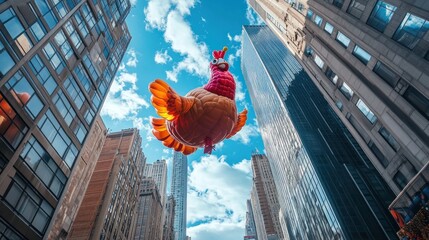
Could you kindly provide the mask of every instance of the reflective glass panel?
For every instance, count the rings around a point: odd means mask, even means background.
[[[396,31],[393,37],[394,41],[395,40],[409,49],[413,49],[424,35],[425,35],[429,28],[429,21],[414,15],[407,13],[407,14],[401,24]]]
[[[367,24],[372,27],[381,32],[384,32],[385,29],[389,23],[397,7],[393,5],[386,3],[383,1],[378,1],[373,10],[369,18],[368,19]]]
[[[357,58],[363,63],[366,65],[370,60],[371,59],[371,55],[367,52],[361,48],[357,45],[356,45],[353,51],[353,55]]]
[[[350,43],[350,39],[342,33],[339,31],[338,31],[336,39],[343,47],[347,48]]]
[[[330,34],[332,34],[334,28],[330,23],[326,22],[324,29],[324,30]]]
[[[364,102],[363,102],[360,98],[356,104],[356,105],[358,108],[373,125],[376,122],[377,118],[374,114]]]

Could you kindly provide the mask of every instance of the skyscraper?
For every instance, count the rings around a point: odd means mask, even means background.
[[[429,40],[429,9],[426,1],[355,0],[351,1],[337,0],[288,0],[284,1],[266,0],[249,0],[252,6],[266,23],[296,57],[338,116],[354,137],[368,157],[395,194],[399,194],[405,186],[428,161],[429,157]]]
[[[88,184],[77,180],[84,179],[85,164],[96,158],[98,154],[82,156],[85,145],[98,146],[90,142],[89,133],[96,131],[104,137],[103,131],[95,130],[95,120],[131,38],[124,20],[130,9],[129,1],[120,0],[110,1],[65,0],[51,1],[46,0],[12,1],[1,0],[0,5],[0,198],[0,227],[2,231],[20,238],[39,239],[50,237],[62,237],[67,236],[73,211],[80,203],[79,191],[69,192],[69,188],[76,189],[74,184]]]
[[[186,240],[186,222],[187,200],[187,170],[188,166],[187,161],[187,157],[181,153],[177,152],[174,152],[173,159],[173,168],[172,179],[171,192],[176,202],[175,208],[174,223],[174,232],[175,240]]]
[[[153,178],[158,189],[161,198],[161,202],[164,209],[165,205],[166,196],[167,178],[167,165],[165,160],[158,160],[153,163],[145,165],[144,173],[143,175],[148,178]]]
[[[144,240],[148,239],[153,240],[162,240],[163,230],[163,208],[160,196],[157,185],[154,179],[152,178],[143,177],[141,186],[140,188],[139,201],[137,213],[136,229],[135,231],[134,240]]]
[[[284,238],[279,219],[279,210],[280,208],[275,183],[268,159],[264,154],[252,154],[251,161],[252,159],[253,180],[253,184],[251,196],[252,196],[251,203],[251,209],[255,209],[258,214],[255,218],[256,233],[259,240],[266,240],[270,239],[279,240],[283,240]]]
[[[387,209],[394,196],[368,158],[307,74],[295,58],[267,26],[245,26],[243,30],[242,55],[242,68],[247,87],[248,87],[270,163],[279,196],[282,229],[286,229],[290,239],[382,239],[395,238],[397,226]]]
[[[167,198],[165,212],[165,217],[163,229],[163,240],[174,240],[174,224],[175,204],[175,200],[173,196],[171,195]]]
[[[146,159],[141,148],[141,138],[138,129],[126,129],[121,131],[108,134],[99,159],[98,160],[80,208],[73,224],[69,239],[133,239],[135,230],[137,215],[137,208],[139,201],[139,191],[140,181],[143,176],[143,170]]]
[[[251,200],[247,200],[246,202],[247,208],[246,217],[245,230],[245,234],[244,239],[255,240],[257,239],[257,235],[254,217],[253,208],[252,210]]]

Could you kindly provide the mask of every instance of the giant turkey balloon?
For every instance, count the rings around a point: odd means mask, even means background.
[[[152,94],[151,101],[152,104],[161,118],[152,118],[153,132],[154,136],[166,146],[187,155],[193,153],[200,147],[204,147],[204,153],[211,153],[215,144],[233,136],[244,126],[247,119],[247,110],[245,109],[238,115],[235,100],[235,93],[236,85],[233,77],[229,71],[229,65],[224,58],[227,48],[225,47],[220,51],[213,51],[213,55],[214,59],[210,62],[211,78],[205,86],[192,90],[185,96],[180,96],[164,81],[157,79],[149,85],[149,89]]]

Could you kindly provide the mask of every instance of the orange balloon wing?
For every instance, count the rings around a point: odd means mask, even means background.
[[[240,131],[245,124],[247,119],[247,109],[244,109],[238,116],[237,122],[234,127],[230,134],[226,137],[229,139],[230,138]]]
[[[167,120],[171,121],[177,118],[181,114],[188,112],[194,103],[195,99],[194,97],[183,97],[179,95],[166,83],[159,79],[157,79],[149,85],[149,89],[152,94],[151,101],[152,104],[155,108],[159,116],[160,116]]]

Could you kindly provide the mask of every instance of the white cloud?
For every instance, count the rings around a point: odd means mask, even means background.
[[[163,51],[165,52],[157,51],[155,55],[155,59],[154,59],[156,63],[161,64],[166,64],[167,62],[172,60],[171,56],[168,55],[168,51],[167,50]]]
[[[166,29],[164,35],[165,41],[171,44],[171,49],[185,58],[173,67],[173,70],[167,72],[167,78],[173,81],[177,81],[177,75],[182,71],[186,71],[189,73],[202,77],[209,77],[209,68],[200,66],[208,66],[208,49],[205,43],[198,43],[194,34],[189,24],[178,11],[172,10],[168,15]]]
[[[146,22],[146,28],[149,29],[153,28],[158,29],[160,30],[165,28],[166,20],[166,18],[171,6],[171,4],[170,0],[149,0],[147,7],[144,9],[144,13]]]
[[[261,19],[257,13],[255,13],[253,9],[247,1],[246,17],[250,25],[260,25],[264,23],[262,19]]]
[[[253,137],[258,136],[259,134],[259,128],[255,125],[250,124],[246,124],[238,133],[231,138],[231,140],[238,141],[239,141],[242,143],[248,145],[246,144],[250,143],[250,138]]]
[[[131,118],[137,115],[138,111],[143,107],[148,108],[149,106],[148,102],[136,92],[138,88],[136,84],[137,80],[137,73],[130,73],[123,71],[114,79],[101,111],[101,115],[110,117],[114,120],[123,120]]]
[[[188,228],[188,233],[193,239],[198,240],[239,239],[243,237],[246,211],[246,199],[250,198],[250,193],[252,181],[252,176],[247,170],[248,160],[244,160],[232,166],[227,162],[225,156],[218,157],[214,155],[203,156],[199,162],[193,162],[188,181],[189,188],[188,193],[188,224],[204,221],[204,223]]]
[[[252,174],[251,160],[249,160],[243,159],[242,161],[238,163],[233,165],[232,167],[235,169],[242,171],[247,174]]]
[[[143,132],[142,137],[145,137],[147,141],[148,142],[149,142],[155,139],[155,138],[152,133],[152,126],[150,122],[150,117],[140,118],[137,117],[133,119],[133,126]]]
[[[194,7],[196,1],[194,0],[172,0],[173,3],[176,4],[176,9],[179,11],[181,15],[189,15],[190,13],[190,8]]]
[[[232,37],[229,32],[227,35],[229,41],[241,42],[241,35],[234,35],[236,36]]]
[[[242,239],[244,235],[244,223],[238,223],[227,221],[223,221],[215,220],[208,223],[201,224],[187,229],[187,235],[191,236],[192,240],[220,240],[218,239],[227,240],[233,240]]]
[[[206,22],[206,19],[203,17],[201,17],[201,20],[204,22]]]
[[[131,7],[132,7],[136,6],[137,2],[137,0],[130,0]]]
[[[137,55],[134,49],[131,49],[127,52],[129,56],[127,63],[125,64],[130,67],[136,67],[138,62],[137,58],[136,54]]]

